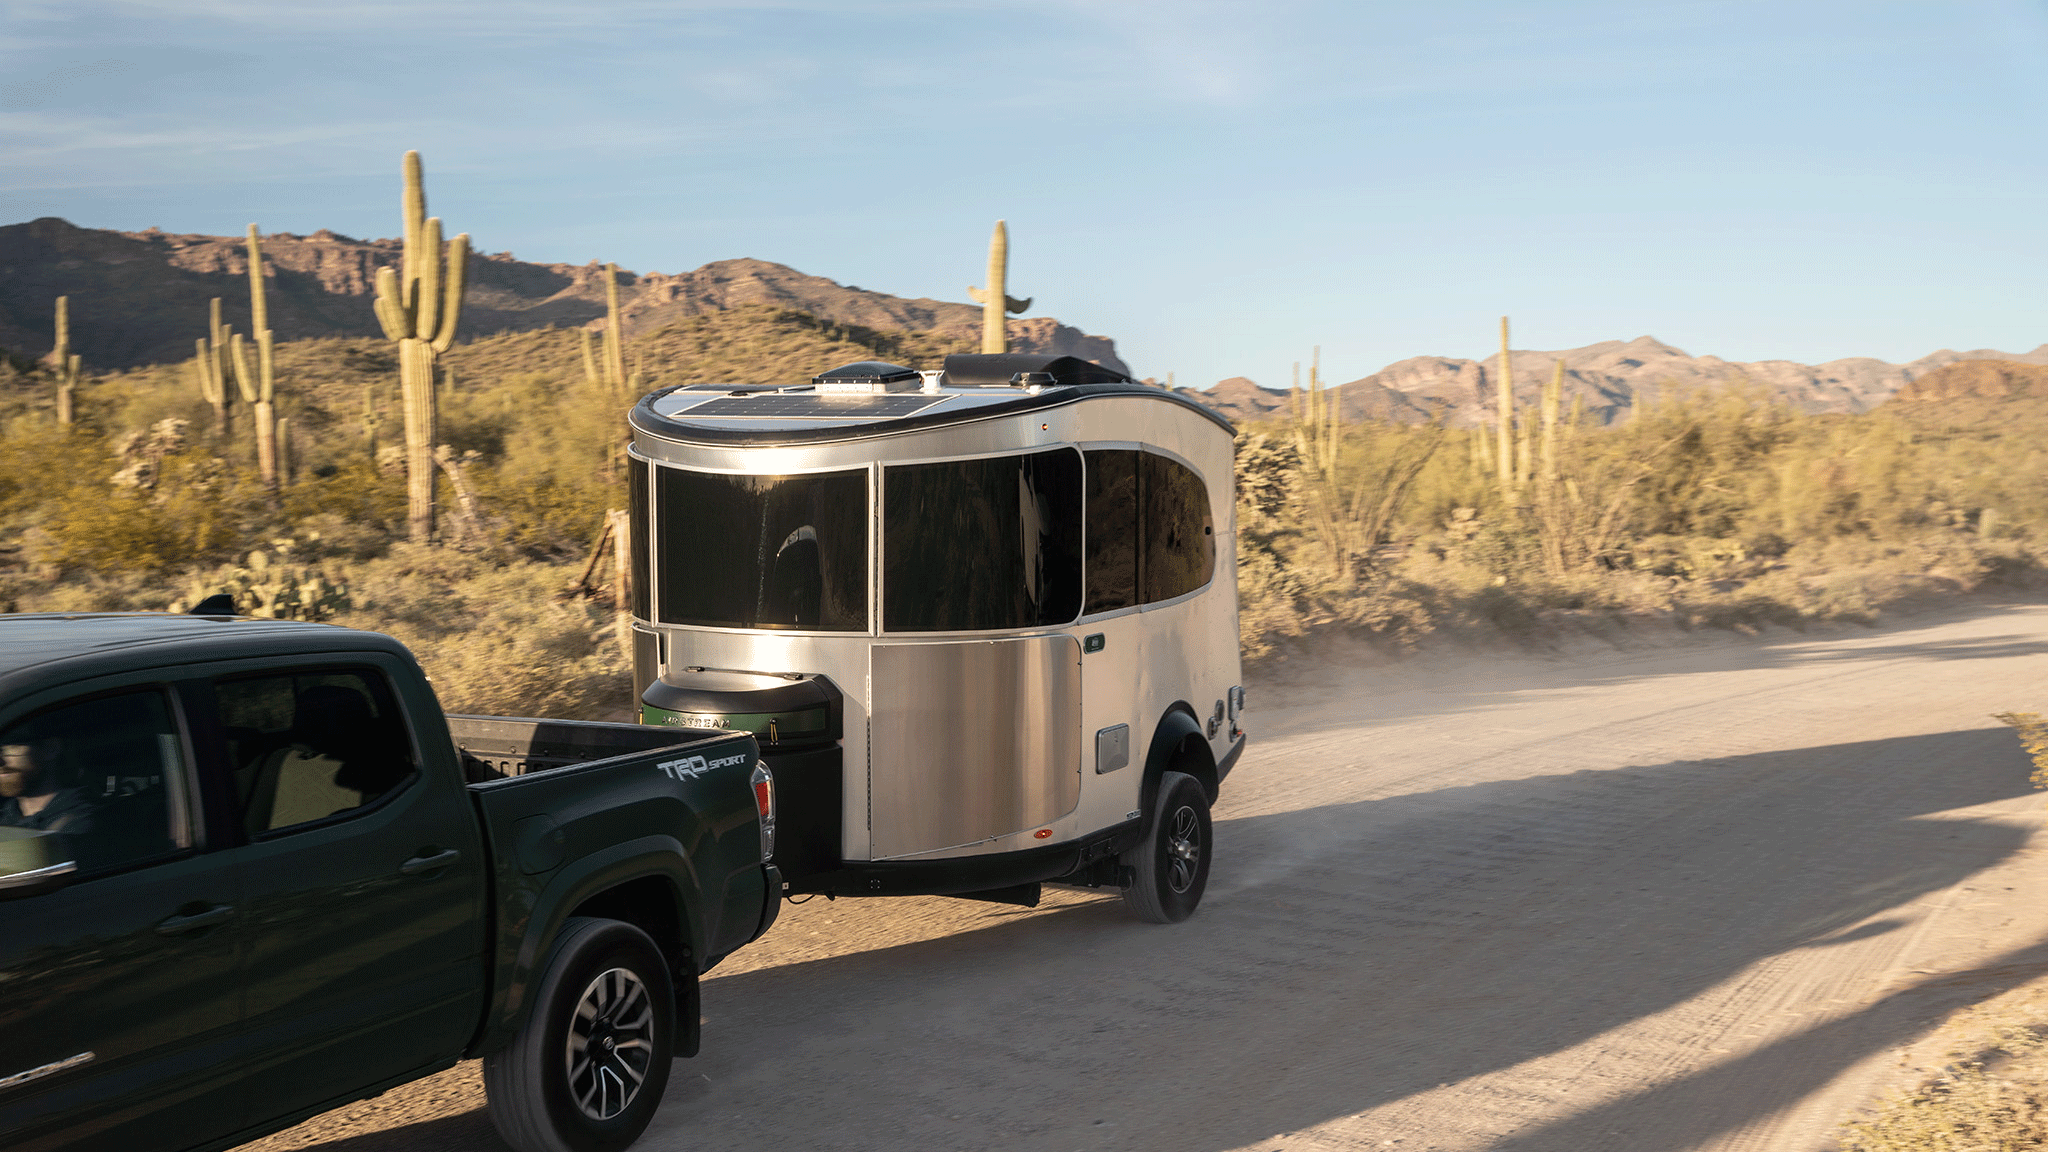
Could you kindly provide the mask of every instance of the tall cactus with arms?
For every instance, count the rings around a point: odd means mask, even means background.
[[[984,305],[982,353],[987,354],[1008,352],[1005,312],[1023,313],[1031,306],[1031,298],[1018,299],[1006,295],[1007,253],[1008,245],[1006,223],[998,219],[991,238],[988,261],[989,288],[985,290],[971,286],[967,288],[970,298]]]
[[[257,350],[256,366],[252,372],[241,334],[230,336],[231,361],[237,386],[243,400],[252,410],[259,471],[263,485],[274,493],[279,485],[275,407],[275,374],[273,334],[268,324],[267,297],[263,278],[261,246],[257,226],[250,223],[247,232],[247,254],[249,269],[252,324]]]
[[[57,381],[56,400],[57,423],[68,426],[74,422],[74,408],[75,392],[81,376],[81,357],[70,350],[68,296],[58,296],[56,300],[54,326],[54,346],[48,358],[55,371]]]
[[[437,416],[435,380],[438,355],[452,347],[465,288],[469,237],[462,233],[447,243],[444,272],[440,219],[427,216],[421,162],[417,151],[408,151],[404,158],[404,233],[402,269],[379,268],[376,281],[375,311],[386,336],[398,344],[407,456],[409,537],[417,543],[430,543],[434,532]]]
[[[221,321],[221,298],[215,297],[210,300],[208,334],[206,338],[195,340],[195,356],[193,372],[202,396],[215,410],[216,438],[225,445],[230,433],[230,410],[233,394],[228,385],[231,326]]]

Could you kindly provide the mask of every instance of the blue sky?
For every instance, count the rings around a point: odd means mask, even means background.
[[[299,0],[8,0],[0,25],[0,223],[57,214],[85,226],[236,234],[252,220],[268,231],[394,234],[401,152],[423,151],[432,210],[490,252],[672,272],[746,255],[893,294],[965,300],[994,218],[1011,224],[1011,294],[1036,297],[1033,311],[1112,337],[1136,370],[1193,385],[1242,374],[1274,387],[1319,344],[1329,379],[1348,380],[1410,355],[1486,355],[1500,314],[1514,317],[1517,347],[1559,348],[1650,334],[1694,353],[1744,359],[1914,358],[1940,347],[2028,350],[2048,339],[2048,0],[1313,3],[1154,0],[778,3]]]

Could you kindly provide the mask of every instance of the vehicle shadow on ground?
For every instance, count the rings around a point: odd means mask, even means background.
[[[768,1137],[787,1147],[1157,1147],[1229,1149],[1461,1083],[1596,1040],[1608,1072],[1656,1075],[1629,1051],[1670,1070],[1660,1086],[1618,1098],[1576,1078],[1577,1055],[1503,1093],[1478,1089],[1457,1108],[1516,1152],[1610,1147],[1675,1152],[1788,1106],[1865,1056],[1919,1034],[1951,1006],[2024,982],[2048,962],[2048,943],[2023,950],[1972,978],[1904,989],[1731,1061],[1715,1052],[1744,1046],[1725,1018],[1773,1019],[1774,962],[1810,948],[1873,950],[1833,996],[1870,995],[1917,915],[1894,909],[1962,882],[2020,849],[2029,832],[2012,820],[1956,811],[2024,795],[2030,768],[2007,729],[1983,729],[1735,757],[1553,775],[1219,822],[1211,895],[1193,921],[1168,928],[1131,923],[1113,900],[986,914],[973,927],[934,939],[714,978],[706,983],[707,1049],[657,1125],[691,1141]],[[718,1118],[770,1107],[783,1100],[766,1126],[725,1131]],[[862,901],[840,901],[835,932],[861,933]],[[1716,988],[1745,973],[1757,978],[1750,1008]],[[1615,1030],[1658,1015],[1656,1040]],[[1532,1129],[1524,1121],[1563,1113],[1570,1118]],[[1390,1130],[1412,1148],[1429,1134]],[[1715,1008],[1686,1005],[1713,988]],[[1808,1008],[1827,997],[1794,990]]]

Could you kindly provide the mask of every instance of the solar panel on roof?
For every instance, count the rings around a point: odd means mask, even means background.
[[[812,393],[771,393],[745,396],[726,396],[690,407],[677,415],[686,419],[710,417],[798,417],[823,419],[906,417],[947,399],[922,395],[823,395]]]

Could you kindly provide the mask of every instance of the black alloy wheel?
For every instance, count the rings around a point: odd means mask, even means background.
[[[661,1102],[673,1059],[676,1025],[673,985],[659,948],[640,928],[616,920],[576,917],[565,921],[544,971],[529,1015],[509,1045],[484,1057],[483,1072],[491,1118],[501,1135],[517,1152],[621,1152],[639,1138]]]
[[[1133,883],[1122,891],[1126,903],[1140,919],[1153,923],[1176,923],[1188,919],[1199,904],[1207,881],[1212,845],[1212,829],[1207,797],[1199,781],[1184,773],[1166,772],[1162,776],[1147,840],[1124,853],[1120,861],[1133,869]]]

